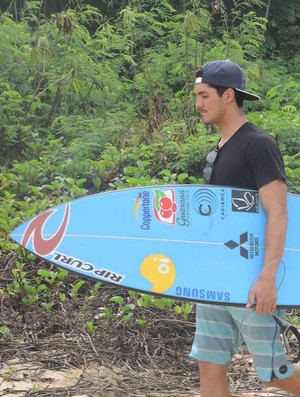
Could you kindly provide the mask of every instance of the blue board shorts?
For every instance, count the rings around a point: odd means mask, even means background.
[[[291,376],[295,371],[295,365],[286,358],[279,336],[279,328],[275,321],[271,315],[261,315],[256,313],[248,308],[206,304],[197,304],[196,319],[196,330],[190,356],[197,360],[226,365],[230,362],[233,356],[244,341],[253,358],[258,377],[262,381],[270,381],[275,377],[279,379],[283,379]],[[279,309],[275,314],[284,321],[285,319],[285,312]]]

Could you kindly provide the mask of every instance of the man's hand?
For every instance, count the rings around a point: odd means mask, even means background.
[[[276,307],[277,294],[276,285],[276,277],[278,266],[280,265],[285,243],[285,237],[287,225],[287,207],[286,203],[287,195],[287,186],[283,180],[275,180],[259,188],[259,193],[262,204],[265,211],[267,220],[266,227],[266,233],[264,245],[264,260],[260,274],[257,281],[249,292],[249,299],[246,307],[256,306],[256,312],[260,314],[270,313],[274,311]]]
[[[275,280],[271,280],[270,278],[265,278],[261,277],[253,286],[249,294],[249,298],[246,308],[255,307],[256,313],[261,314],[266,314],[271,313],[275,310],[276,306],[277,294],[276,284]]]

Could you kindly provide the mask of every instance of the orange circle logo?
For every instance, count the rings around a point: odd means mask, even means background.
[[[140,271],[143,277],[152,283],[151,291],[155,293],[162,293],[166,291],[171,288],[175,281],[176,277],[176,269],[174,264],[171,259],[166,256],[162,254],[153,254],[144,259],[141,265]]]

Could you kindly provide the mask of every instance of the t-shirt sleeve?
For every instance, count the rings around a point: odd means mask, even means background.
[[[263,133],[255,136],[248,144],[246,152],[246,161],[255,180],[258,189],[266,184],[278,179],[286,181],[286,177],[283,160],[276,140],[271,136],[265,133]]]

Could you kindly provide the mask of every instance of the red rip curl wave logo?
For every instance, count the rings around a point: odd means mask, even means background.
[[[46,222],[51,215],[57,211],[52,209],[46,211],[39,215],[30,222],[23,235],[21,243],[25,248],[32,237],[33,249],[37,255],[42,256],[47,256],[57,248],[64,236],[68,225],[70,212],[70,203],[66,204],[63,219],[60,225],[57,230],[51,238],[47,239],[43,238],[43,229]]]

